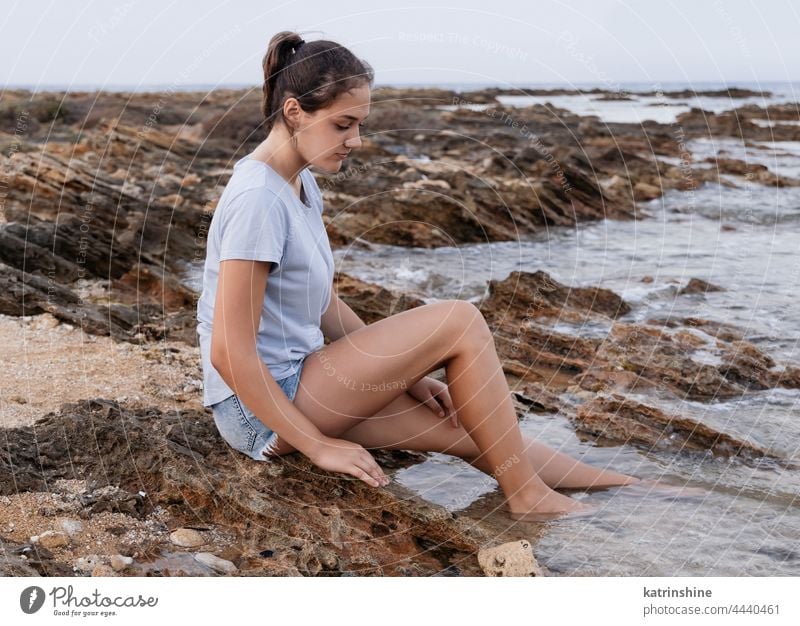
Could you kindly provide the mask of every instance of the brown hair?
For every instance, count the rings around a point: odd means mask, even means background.
[[[264,118],[264,128],[268,135],[278,118],[283,122],[283,104],[288,97],[295,97],[304,111],[311,113],[330,105],[339,94],[366,83],[371,87],[374,80],[374,71],[367,62],[357,58],[350,50],[332,41],[320,40],[305,42],[299,34],[291,31],[282,31],[272,37],[262,61],[264,72],[262,111]]]

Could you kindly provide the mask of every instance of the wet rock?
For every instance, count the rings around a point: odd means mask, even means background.
[[[725,291],[720,287],[697,278],[691,278],[687,285],[679,290],[679,295],[703,293],[711,291]]]
[[[486,576],[544,576],[543,572],[534,558],[532,547],[529,541],[523,539],[518,541],[510,542],[490,548],[482,548],[478,553],[478,561]]]
[[[786,460],[753,443],[721,432],[690,418],[678,415],[669,415],[657,408],[613,393],[610,397],[600,396],[578,407],[575,417],[577,432],[607,442],[644,445],[649,449],[669,449],[683,453],[711,452],[714,456],[735,457],[746,462],[768,459],[784,464]]]
[[[589,391],[632,390],[636,389],[667,390],[691,399],[710,400],[737,396],[747,389],[765,389],[779,385],[791,387],[798,382],[792,365],[778,371],[773,359],[742,339],[741,330],[721,323],[688,318],[684,320],[649,320],[646,325],[621,322],[631,307],[611,291],[594,288],[568,288],[541,271],[536,273],[512,272],[506,280],[490,282],[488,296],[478,305],[492,330],[505,373],[530,383],[547,381],[551,388],[555,382],[564,389],[576,383]],[[552,323],[570,323],[578,327],[602,326],[609,329],[603,338],[580,338],[553,330]],[[704,333],[666,330],[681,323]],[[720,363],[708,362],[715,357]]]
[[[479,304],[484,316],[491,318],[506,314],[506,310],[497,305],[512,307],[514,313],[525,313],[530,317],[557,313],[562,309],[569,309],[598,314],[613,318],[627,314],[632,309],[623,299],[611,290],[596,287],[578,288],[566,286],[555,280],[543,270],[533,272],[512,271],[506,279],[489,281],[488,290],[490,295]]]

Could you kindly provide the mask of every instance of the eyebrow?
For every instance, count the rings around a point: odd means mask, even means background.
[[[350,115],[346,114],[344,114],[341,116],[352,120],[357,120],[359,119],[355,116]],[[365,119],[369,116],[367,115],[364,119]]]

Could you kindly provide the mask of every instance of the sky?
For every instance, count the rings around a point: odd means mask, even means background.
[[[284,29],[300,32],[306,40],[329,39],[346,46],[376,69],[376,84],[493,84],[504,86],[541,83],[614,85],[621,83],[750,82],[797,81],[800,77],[800,4],[795,0],[658,0],[504,1],[469,0],[410,3],[351,0],[262,1],[244,0],[141,0],[6,0],[0,23],[0,75],[4,86],[167,86],[176,89],[193,85],[258,85],[263,79],[261,60],[271,35]]]

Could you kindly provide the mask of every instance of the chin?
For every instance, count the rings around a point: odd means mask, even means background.
[[[341,168],[343,161],[336,158],[330,158],[332,159],[327,159],[323,162],[315,166],[322,170],[329,174],[338,172]]]

